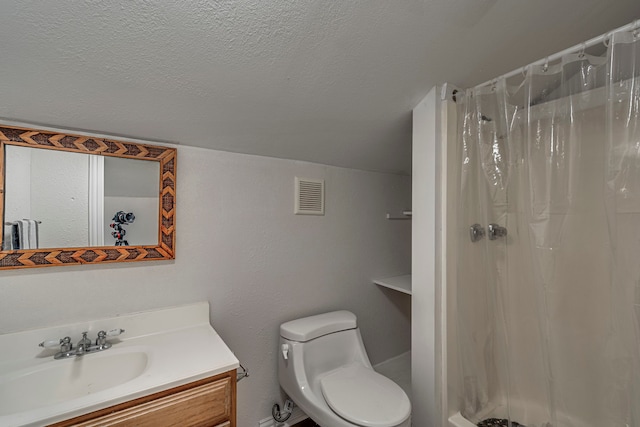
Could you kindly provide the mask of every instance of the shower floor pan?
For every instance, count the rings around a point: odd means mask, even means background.
[[[509,409],[505,404],[498,404],[491,407],[474,416],[472,420],[466,419],[459,411],[449,418],[449,427],[476,427],[478,422],[491,418],[505,419],[509,418],[509,412],[513,421],[517,422],[526,427],[567,427],[588,426],[589,424],[577,418],[568,416],[564,414],[558,414],[558,424],[551,424],[549,421],[548,411],[543,407],[536,403],[526,402],[516,402],[512,401]]]

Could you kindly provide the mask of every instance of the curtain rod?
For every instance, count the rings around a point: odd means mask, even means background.
[[[473,87],[478,88],[494,83],[497,79],[503,78],[507,79],[514,76],[519,73],[522,73],[524,68],[530,65],[541,65],[545,63],[554,61],[565,55],[579,51],[596,45],[600,43],[606,43],[607,39],[614,33],[622,31],[631,31],[639,28],[640,23],[640,19],[595,37],[585,42],[580,43],[544,58],[540,59],[522,67],[515,69],[507,73],[491,79]]]

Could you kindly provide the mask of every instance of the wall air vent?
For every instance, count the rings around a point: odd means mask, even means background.
[[[318,180],[295,177],[295,202],[294,213],[297,215],[324,215],[324,180]]]

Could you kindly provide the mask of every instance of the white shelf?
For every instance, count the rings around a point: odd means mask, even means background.
[[[411,273],[407,275],[398,276],[382,279],[374,280],[374,283],[380,286],[386,287],[407,294],[412,295],[411,277]]]
[[[412,216],[412,211],[403,211],[401,216],[395,216],[389,213],[386,214],[386,218],[389,220],[411,220]]]

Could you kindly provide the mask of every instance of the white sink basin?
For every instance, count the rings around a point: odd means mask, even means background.
[[[39,427],[75,417],[235,369],[239,366],[237,359],[209,323],[209,305],[205,302],[78,323],[0,335],[0,427]],[[91,338],[96,337],[97,331],[123,328],[127,332],[112,342],[113,346],[107,350],[67,359],[54,360],[55,349],[42,349],[37,343],[57,337],[71,336],[74,343],[87,330]]]
[[[36,368],[30,368],[11,373],[0,377],[0,416],[31,410],[44,406],[66,401],[122,385],[138,377],[146,370],[149,358],[146,352],[133,349],[122,351],[111,349],[101,352],[60,360],[52,360]]]

